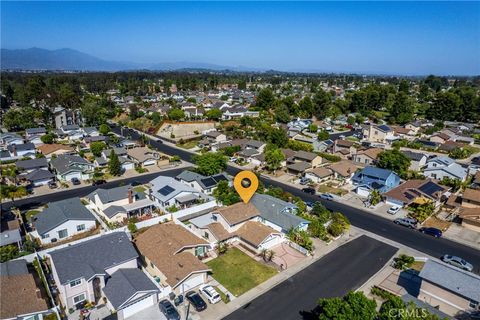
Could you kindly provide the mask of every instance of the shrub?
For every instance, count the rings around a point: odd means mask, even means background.
[[[412,264],[413,264],[415,260],[414,257],[403,254],[400,255],[400,256],[394,259],[394,268],[401,270],[404,270],[410,268]]]

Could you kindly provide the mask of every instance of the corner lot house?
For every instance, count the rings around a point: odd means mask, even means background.
[[[81,180],[91,179],[93,174],[94,169],[94,165],[89,162],[83,158],[77,155],[63,154],[65,155],[60,155],[50,161],[50,165],[52,169],[56,174],[57,179],[61,181],[70,181],[74,178]]]
[[[136,191],[129,185],[108,189],[104,189],[100,188],[92,192],[86,197],[89,201],[92,207],[109,222],[122,222],[134,216],[138,216],[151,213],[154,207],[154,203],[143,194]]]
[[[478,310],[480,297],[479,291],[480,285],[480,276],[440,262],[429,259],[425,264],[419,275],[422,280],[418,299],[438,308],[441,311],[452,316],[456,315],[458,312]]]
[[[118,317],[122,319],[157,303],[157,292],[146,281],[141,275],[133,271],[128,271],[117,274],[122,269],[137,269],[137,262],[138,254],[125,232],[113,232],[102,236],[64,248],[53,251],[49,253],[52,274],[58,289],[60,298],[64,306],[75,309],[88,301],[96,305],[105,303],[106,298],[108,307],[116,309]],[[121,289],[119,282],[123,282],[126,278],[136,281],[132,283],[122,283]],[[132,293],[131,297],[125,298],[126,293]],[[113,284],[108,283],[113,280]]]
[[[152,277],[164,288],[170,287],[177,294],[187,291],[205,283],[207,280],[207,272],[210,271],[209,267],[199,260],[206,255],[210,247],[208,242],[196,236],[184,227],[173,223],[168,223],[164,224],[158,224],[151,227],[137,237],[135,243],[140,253],[145,268]]]
[[[367,198],[371,191],[376,190],[382,193],[386,192],[400,184],[400,178],[397,174],[392,171],[384,169],[369,166],[356,172],[352,179],[353,182],[356,187],[356,193]]]
[[[457,179],[461,181],[465,180],[467,176],[467,168],[465,168],[450,158],[445,156],[437,157],[430,159],[426,162],[426,167],[423,172],[424,176],[434,179],[441,180],[445,177],[452,179]]]
[[[82,204],[79,198],[71,198],[65,200],[49,203],[47,208],[33,217],[32,222],[35,229],[32,233],[33,236],[39,239],[44,245],[52,242],[61,241],[75,235],[95,228],[97,221],[90,211]]]
[[[4,263],[0,263],[0,290],[2,302],[0,306],[0,319],[37,320],[43,319],[43,314],[49,313],[48,305],[39,288],[36,284],[34,276],[28,269],[26,259],[8,261]]]

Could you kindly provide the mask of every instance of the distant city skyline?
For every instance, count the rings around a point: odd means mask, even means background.
[[[480,75],[480,2],[240,2],[16,2],[1,2],[1,48],[20,49],[34,47],[49,49],[71,48],[107,60],[141,63],[172,63],[184,61],[257,69],[272,69],[282,71],[317,72],[346,72],[418,75],[434,74],[445,75]]]

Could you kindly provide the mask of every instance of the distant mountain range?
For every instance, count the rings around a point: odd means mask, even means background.
[[[225,66],[205,63],[191,62],[158,63],[152,64],[144,64],[129,62],[121,62],[104,60],[79,51],[67,48],[55,50],[50,50],[39,48],[31,48],[27,49],[1,49],[1,70],[54,70],[77,71],[116,71],[139,70],[160,70],[170,71],[174,70],[197,69],[212,70],[216,71],[227,70],[242,72],[247,71],[265,71],[263,70],[239,66],[240,67]]]

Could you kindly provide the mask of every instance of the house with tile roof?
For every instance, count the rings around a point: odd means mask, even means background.
[[[172,223],[156,224],[138,235],[135,240],[135,244],[141,255],[142,264],[148,273],[163,287],[170,287],[172,291],[178,294],[186,292],[207,282],[207,274],[211,269],[200,260],[207,256],[211,248],[210,244],[205,240],[197,236],[182,225]]]
[[[43,315],[50,313],[47,302],[48,297],[43,294],[37,283],[40,283],[40,279],[36,279],[37,274],[27,267],[27,261],[23,259],[11,260],[4,263],[0,263],[0,290],[2,302],[0,305],[0,319],[41,319]]]

